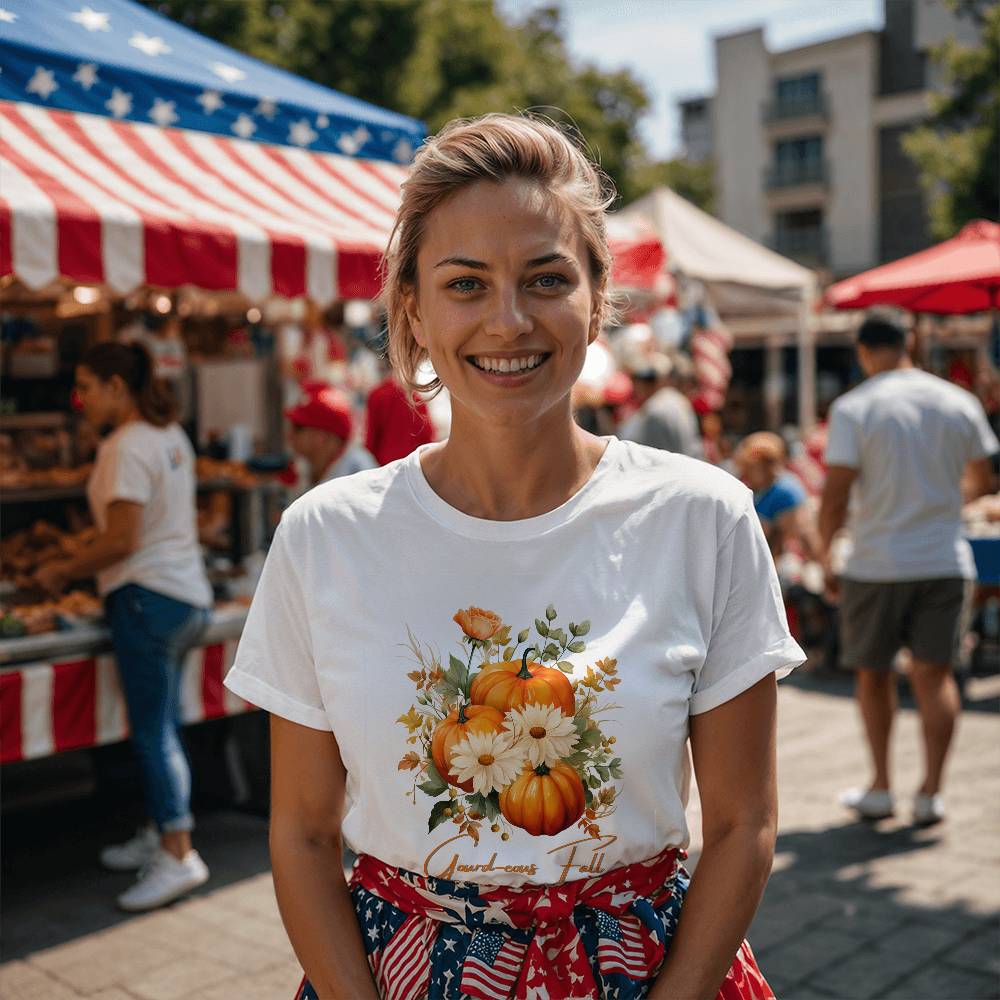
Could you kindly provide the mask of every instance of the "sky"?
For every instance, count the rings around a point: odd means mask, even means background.
[[[675,103],[678,98],[711,93],[715,77],[713,37],[763,25],[768,49],[787,49],[848,33],[881,27],[883,0],[560,0],[566,22],[568,46],[573,57],[582,62],[591,62],[606,70],[629,68],[646,86],[654,105],[643,123],[642,133],[648,147],[656,158],[668,158],[680,151],[679,123]],[[535,0],[507,0],[502,5],[516,16],[536,6]]]

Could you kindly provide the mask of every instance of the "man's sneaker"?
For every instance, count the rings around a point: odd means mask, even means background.
[[[853,810],[862,818],[876,820],[887,818],[894,814],[894,802],[892,793],[886,790],[871,790],[851,789],[841,793],[839,800],[841,804]]]
[[[931,825],[942,821],[945,817],[945,810],[942,796],[938,794],[928,795],[918,793],[915,797],[913,814],[914,824],[922,826]]]
[[[121,844],[108,846],[101,851],[99,857],[101,865],[107,869],[114,872],[137,871],[150,862],[159,847],[160,838],[152,823],[138,828],[136,834],[129,840]]]
[[[209,870],[196,850],[191,849],[181,861],[165,850],[158,849],[152,860],[140,872],[137,882],[118,897],[118,904],[121,909],[131,912],[150,910],[164,905],[181,897],[206,882],[209,877]]]

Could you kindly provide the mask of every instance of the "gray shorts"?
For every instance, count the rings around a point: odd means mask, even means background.
[[[960,663],[961,643],[970,616],[974,584],[960,578],[948,578],[894,582],[871,582],[842,578],[841,583],[840,621],[843,666],[888,672],[900,648],[907,647],[915,659],[934,664],[956,666]]]

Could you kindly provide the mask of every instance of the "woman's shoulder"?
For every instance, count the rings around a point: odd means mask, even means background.
[[[653,504],[668,514],[688,516],[699,512],[712,513],[734,521],[744,513],[752,498],[752,492],[732,474],[703,460],[630,441],[619,441],[619,474],[616,478],[619,490],[628,493],[638,504]]]
[[[295,500],[282,514],[283,529],[299,533],[317,529],[325,531],[338,525],[356,525],[383,517],[394,509],[405,510],[405,504],[400,502],[396,488],[401,485],[404,459],[379,467],[369,468],[335,478],[314,487]]]

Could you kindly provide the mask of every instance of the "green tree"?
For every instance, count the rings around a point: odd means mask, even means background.
[[[536,110],[577,129],[623,195],[632,189],[631,172],[646,160],[637,126],[650,101],[642,84],[627,71],[605,72],[591,66],[576,66],[567,52],[559,7],[537,7],[520,20],[506,21],[491,0],[164,0],[143,0],[145,5],[223,43],[342,92],[424,120],[432,132],[455,116],[475,116],[490,111]]]
[[[980,33],[980,44],[965,47],[951,37],[936,48],[932,56],[943,72],[945,88],[931,97],[931,118],[904,137],[904,148],[918,166],[928,198],[932,231],[939,240],[952,236],[967,222],[976,218],[996,218],[1000,201],[1000,5],[993,0],[952,0],[947,4],[961,16],[973,19]]]
[[[635,200],[656,187],[667,186],[705,211],[713,212],[715,197],[714,166],[711,161],[699,163],[682,158],[675,158],[665,161],[639,163],[630,173],[629,186],[624,193],[627,201]]]

